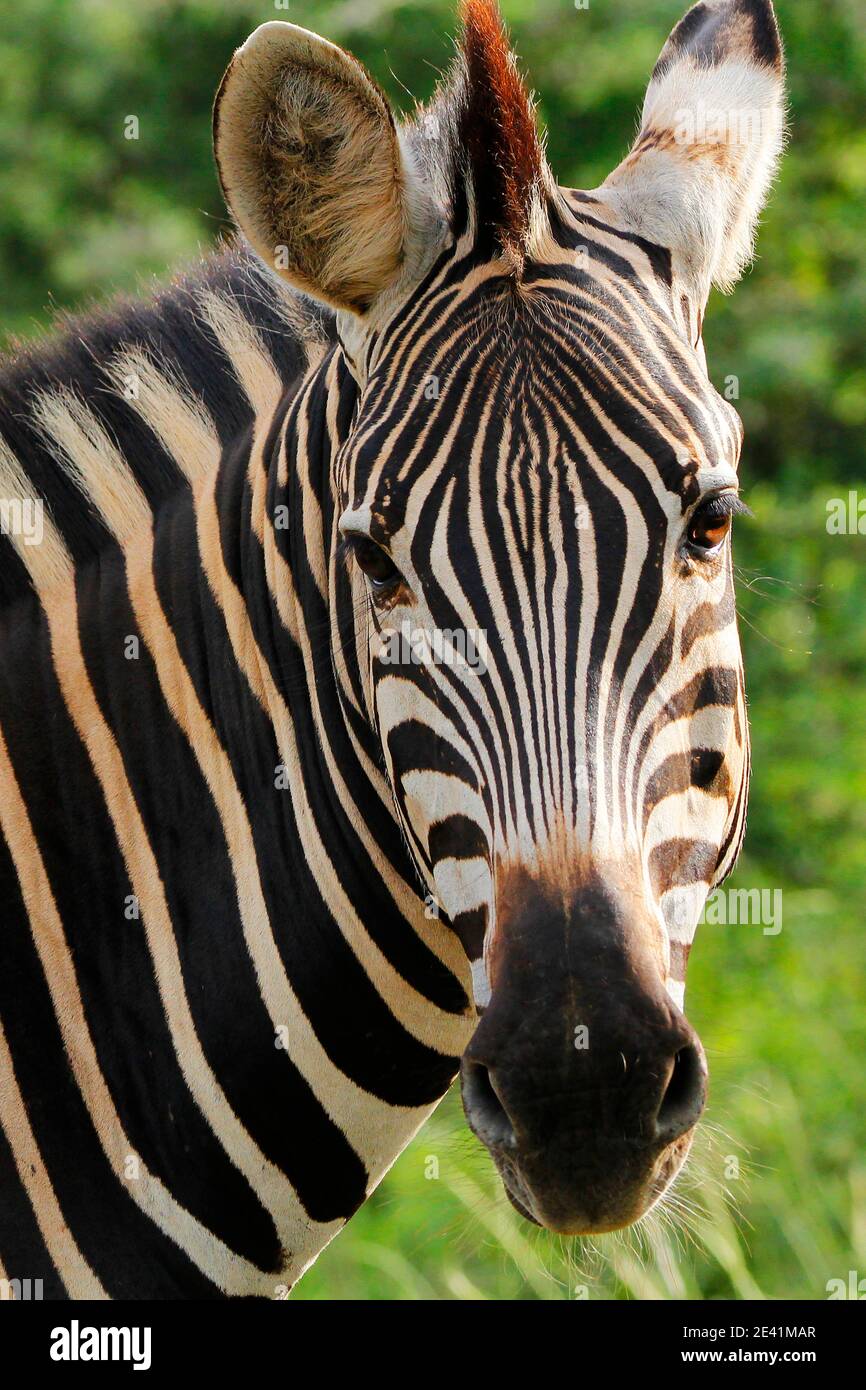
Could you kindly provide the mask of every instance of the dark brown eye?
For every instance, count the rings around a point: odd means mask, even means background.
[[[731,528],[732,518],[735,513],[749,511],[734,493],[724,493],[711,498],[700,504],[693,514],[689,522],[687,535],[690,548],[699,556],[707,557],[713,555],[719,551]]]
[[[400,572],[394,564],[387,552],[373,541],[365,537],[351,537],[350,542],[351,549],[357,563],[375,589],[384,589],[396,583],[401,577]]]

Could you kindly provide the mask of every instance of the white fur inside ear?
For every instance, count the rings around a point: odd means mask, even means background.
[[[700,306],[705,302],[711,283],[729,290],[751,257],[756,224],[775,172],[784,139],[783,80],[774,69],[738,56],[709,67],[685,55],[649,84],[639,134],[630,154],[603,185],[605,199],[630,229],[671,251],[674,271]]]

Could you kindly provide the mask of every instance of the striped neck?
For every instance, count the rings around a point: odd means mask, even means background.
[[[339,609],[332,473],[336,447],[352,420],[355,387],[333,349],[298,374],[263,310],[224,294],[210,306],[222,357],[211,348],[203,380],[238,382],[246,400],[215,399],[213,414],[180,389],[173,364],[142,355],[138,398],[92,390],[84,403],[56,392],[41,411],[54,453],[89,503],[68,520],[48,491],[43,544],[15,551],[33,588],[7,603],[0,624],[0,825],[12,855],[0,861],[5,946],[14,966],[6,978],[35,983],[0,997],[21,1096],[55,1096],[54,1109],[38,1116],[33,1141],[45,1154],[76,1152],[76,1167],[51,1163],[51,1179],[83,1259],[77,1290],[256,1293],[268,1297],[293,1282],[370,1192],[445,1092],[472,1031],[464,955],[448,927],[426,915],[358,694],[358,660],[350,649],[342,661],[334,633],[352,626]],[[148,489],[155,435],[182,474],[156,505]],[[34,484],[9,452],[3,485],[25,497]],[[99,1193],[104,1222],[95,1230],[84,1188]],[[101,1235],[139,1255],[119,1263]],[[34,996],[46,1001],[33,1047]],[[93,542],[83,526],[91,513],[100,520]],[[142,448],[135,417],[152,431]],[[40,454],[24,439],[29,467]]]

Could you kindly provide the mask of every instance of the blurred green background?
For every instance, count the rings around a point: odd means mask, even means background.
[[[530,1230],[510,1211],[451,1094],[373,1197],[297,1288],[297,1298],[825,1298],[828,1280],[866,1277],[866,895],[866,534],[827,534],[827,502],[859,488],[866,512],[863,435],[866,424],[866,124],[866,11],[861,0],[777,0],[790,68],[792,140],[759,240],[759,260],[732,298],[712,297],[705,333],[711,375],[719,389],[734,375],[748,435],[741,476],[755,519],[738,525],[736,554],[753,732],[754,772],[747,847],[733,883],[783,892],[783,929],[769,936],[758,926],[703,926],[690,962],[688,1005],[709,1053],[712,1081],[708,1118],[670,1205],[638,1231],[578,1243]],[[17,0],[0,25],[0,342],[39,333],[57,311],[147,284],[196,254],[227,226],[210,158],[210,103],[231,51],[261,21],[281,17],[318,30],[362,57],[401,109],[426,96],[449,57],[455,17],[450,3],[214,1]],[[590,0],[586,10],[564,0],[505,0],[504,10],[549,131],[549,158],[561,182],[589,188],[602,180],[630,141],[648,73],[671,26],[686,7],[670,0]],[[130,115],[138,117],[138,140],[126,139]]]

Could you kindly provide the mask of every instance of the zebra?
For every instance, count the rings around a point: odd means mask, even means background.
[[[607,180],[589,192],[557,186],[495,0],[465,0],[455,62],[430,102],[400,123],[371,75],[339,46],[284,21],[264,23],[233,56],[214,103],[215,164],[239,237],[154,295],[75,320],[7,362],[0,376],[0,783],[2,955],[0,994],[0,1277],[6,1290],[31,1279],[52,1299],[283,1297],[358,1208],[460,1074],[466,1120],[496,1164],[509,1200],[529,1222],[565,1234],[611,1231],[642,1219],[682,1168],[707,1094],[706,1057],[684,1010],[685,963],[705,895],[731,872],[743,838],[749,773],[748,727],[728,536],[739,500],[740,418],[709,382],[700,332],[711,284],[730,289],[745,267],[784,138],[783,54],[771,0],[703,0],[671,32],[650,79],[637,139]]]

